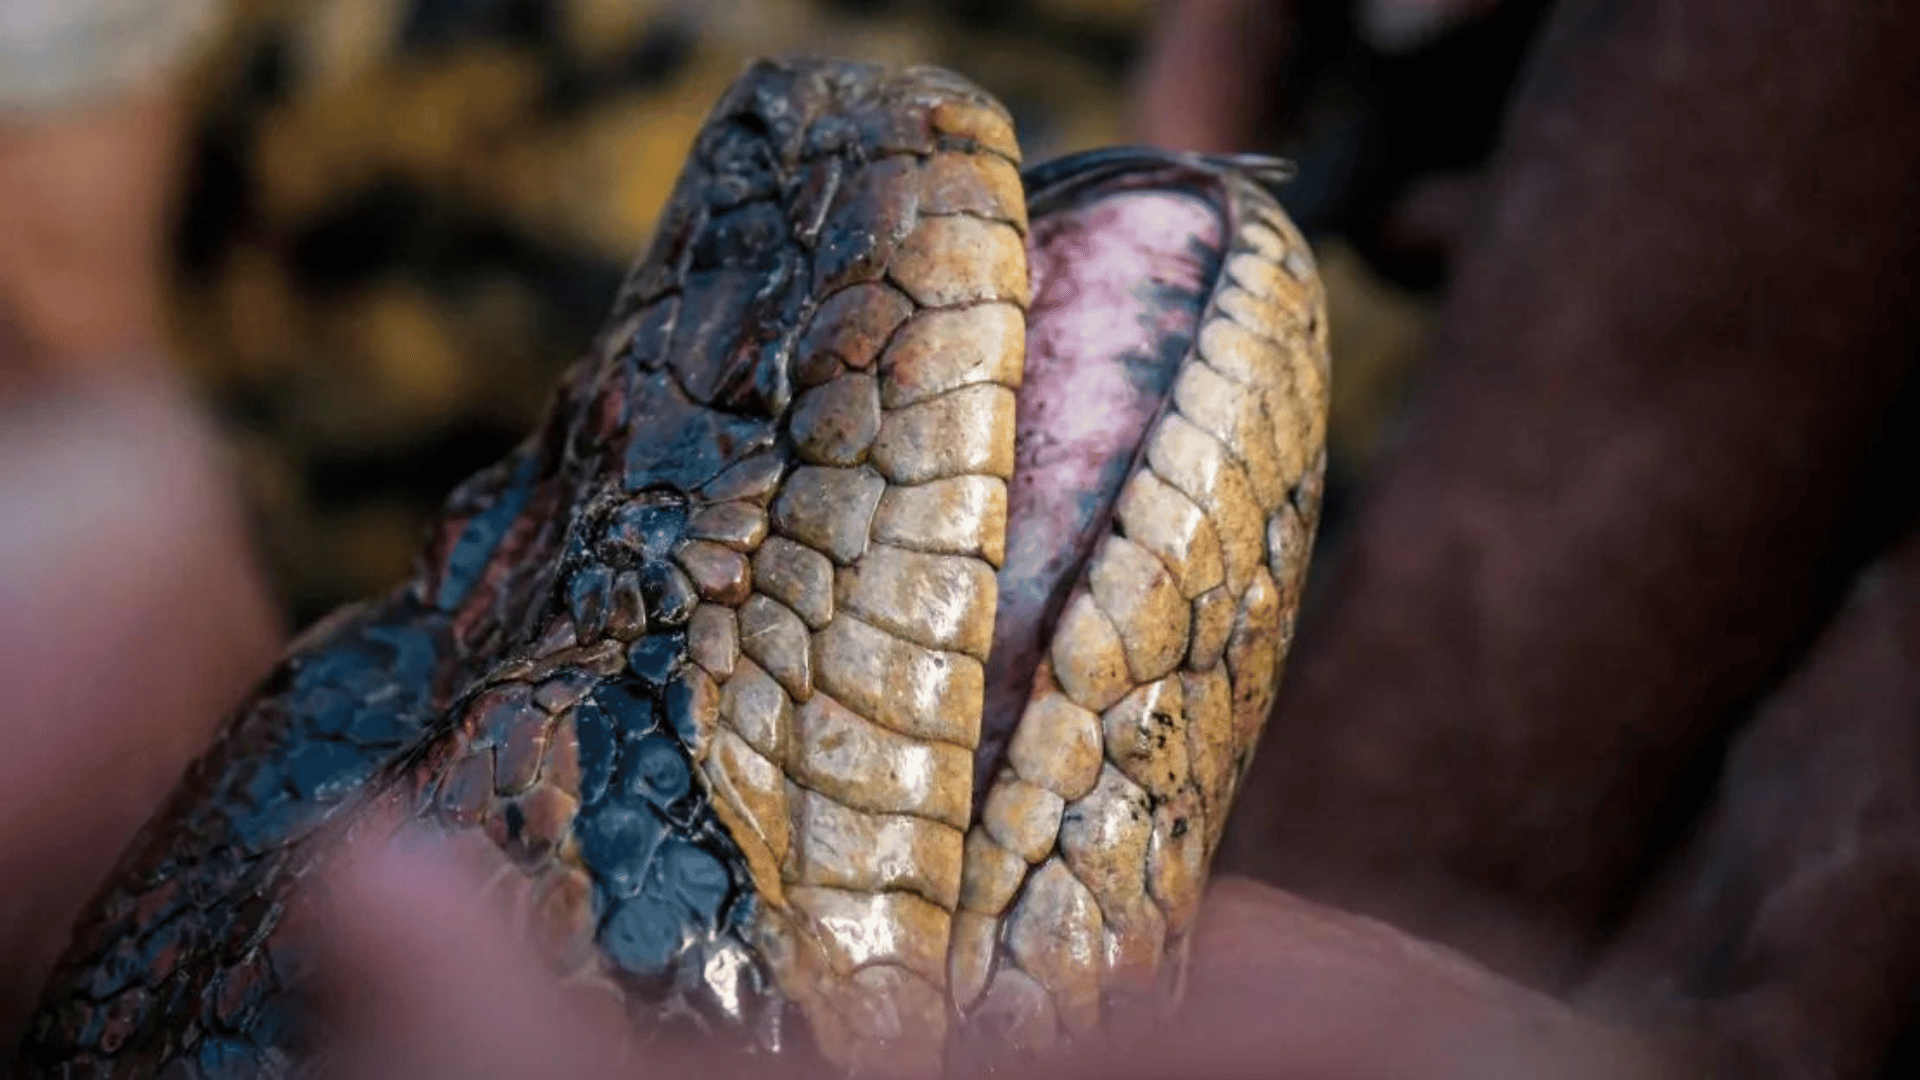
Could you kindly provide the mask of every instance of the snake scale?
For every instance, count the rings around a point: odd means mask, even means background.
[[[1269,193],[1275,162],[1115,148],[1058,159],[1025,172],[1006,111],[967,81],[938,70],[795,59],[751,65],[703,127],[652,245],[622,288],[602,336],[563,379],[545,422],[518,450],[457,488],[403,587],[323,620],[296,641],[120,862],[50,981],[19,1065],[21,1076],[290,1076],[318,1067],[316,1026],[298,991],[312,960],[283,922],[295,880],[312,871],[331,829],[377,805],[492,839],[520,872],[504,883],[569,980],[616,993],[641,1032],[688,1024],[765,1052],[801,1043],[843,1073],[939,1075],[963,1045],[1036,1050],[1088,1032],[1128,1003],[1172,1000],[1214,846],[1276,690],[1318,516],[1329,378],[1324,299],[1306,244]]]

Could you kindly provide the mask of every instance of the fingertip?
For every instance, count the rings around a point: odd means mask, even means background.
[[[278,650],[279,624],[209,424],[170,387],[125,385],[81,387],[10,400],[0,412],[0,687],[0,736],[8,750],[0,765],[0,880],[33,880],[37,887],[12,898],[0,915],[0,969],[23,973],[18,984],[31,987],[63,947],[74,914],[222,717]],[[24,1004],[0,1001],[0,1035]]]
[[[399,825],[391,816],[376,816],[339,843],[296,931],[319,940],[319,993],[334,1036],[329,1054],[339,1075],[357,1078],[456,1074],[474,1080],[539,1075],[567,1079],[606,1075],[626,1050],[625,1032],[609,999],[561,986],[552,965],[498,902],[501,887],[526,880],[483,837],[447,834],[429,826]]]

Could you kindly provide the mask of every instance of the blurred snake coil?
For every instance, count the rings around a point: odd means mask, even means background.
[[[544,422],[519,448],[453,491],[406,584],[326,618],[298,639],[131,848],[80,922],[31,1026],[21,1076],[301,1076],[325,1067],[323,1034],[299,990],[313,960],[283,924],[293,886],[333,849],[324,842],[379,810],[487,836],[519,870],[498,883],[570,980],[619,996],[639,1035],[693,1028],[755,1053],[807,1053],[845,1074],[938,1075],[958,1063],[1060,1045],[1123,1011],[1172,1003],[1214,847],[1273,700],[1319,515],[1330,377],[1323,292],[1306,244],[1270,194],[1280,163],[1120,148],[1069,155],[1025,171],[1006,110],[966,80],[934,68],[795,59],[751,65],[703,126],[647,255],[634,266],[595,345],[563,378]]]

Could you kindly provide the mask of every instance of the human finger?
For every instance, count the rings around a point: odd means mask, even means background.
[[[1106,1074],[1129,1077],[1306,1078],[1333,1080],[1394,1076],[1417,1080],[1517,1076],[1636,1080],[1679,1076],[1679,1066],[1634,1033],[1606,1028],[1554,999],[1503,978],[1458,953],[1411,937],[1377,920],[1331,909],[1243,879],[1225,878],[1212,889],[1194,942],[1186,1000],[1172,1022],[1142,1038],[1116,1032],[1117,1043],[1095,1052],[1107,1062]]]
[[[804,1060],[743,1053],[745,1038],[655,1030],[641,1043],[620,993],[603,974],[576,972],[563,979],[510,899],[531,882],[488,841],[473,834],[456,837],[419,825],[398,831],[376,820],[330,864],[293,931],[318,944],[318,1001],[331,1035],[323,1049],[322,1074],[359,1080],[409,1080],[421,1077],[517,1080],[533,1075],[565,1080],[697,1075],[717,1080],[798,1080],[809,1075]]]
[[[1911,359],[1917,321],[1899,291],[1914,261],[1906,211],[1920,135],[1888,89],[1909,82],[1920,7],[1720,1],[1690,5],[1682,18],[1651,0],[1567,0],[1554,6],[1492,168],[1487,208],[1461,257],[1436,339],[1431,379],[1414,405],[1398,450],[1373,480],[1317,607],[1302,616],[1294,657],[1223,852],[1228,865],[1453,944],[1499,967],[1564,989],[1586,965],[1667,814],[1683,809],[1684,768],[1748,708],[1758,686],[1791,662],[1858,566],[1864,493],[1903,490],[1878,450]],[[1655,78],[1648,56],[1674,58]]]
[[[1147,40],[1143,61],[1134,83],[1132,124],[1138,141],[1171,149],[1213,152],[1267,149],[1278,113],[1279,93],[1292,36],[1293,4],[1265,0],[1174,0],[1161,4]]]
[[[548,1076],[568,1080],[615,1076],[619,1070],[623,1032],[603,997],[563,990],[551,966],[498,903],[497,883],[514,872],[497,853],[419,829],[387,841],[390,829],[374,826],[363,831],[382,837],[354,842],[329,864],[293,932],[306,935],[319,954],[318,1000],[332,1034],[323,1050],[329,1075],[370,1079],[448,1076],[478,1080]]]
[[[1703,826],[1667,865],[1582,996],[1639,1022],[1692,1031],[1731,1075],[1755,1077],[1817,1076],[1861,1080],[1883,1075],[1890,1049],[1914,1016],[1909,988],[1920,983],[1920,695],[1920,526],[1871,568],[1811,653],[1735,741]]]
[[[279,628],[214,441],[199,416],[169,389],[125,386],[73,388],[18,400],[0,412],[0,687],[0,741],[0,881],[31,884],[0,895],[0,1034],[9,1035],[64,941],[74,912],[205,740],[225,709],[263,670],[278,646]]]

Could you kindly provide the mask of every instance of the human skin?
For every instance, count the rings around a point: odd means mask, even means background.
[[[66,374],[160,377],[166,372],[160,279],[163,212],[174,185],[179,103],[166,87],[146,87],[137,92],[50,113],[30,113],[0,117],[0,280],[0,321],[14,342],[0,368],[0,396],[30,377]]]
[[[1747,1078],[1905,1076],[1914,1063],[1888,1057],[1912,1019],[1911,989],[1920,979],[1920,707],[1920,537],[1917,528],[1866,570],[1803,660],[1730,743],[1722,775],[1693,834],[1658,873],[1575,996],[1587,1009],[1648,1030],[1686,1031],[1720,1057],[1725,1074]]]
[[[1915,983],[1901,913],[1916,905],[1913,728],[1914,539],[1863,570],[1915,511],[1899,433],[1912,425],[1916,241],[1910,190],[1920,171],[1920,131],[1912,123],[1920,10],[1861,2],[1569,0],[1557,5],[1515,100],[1472,227],[1464,230],[1424,386],[1391,459],[1374,479],[1317,609],[1310,611],[1226,850],[1227,865],[1451,944],[1536,985],[1569,992],[1600,970],[1585,999],[1693,1029],[1753,1069],[1875,1076]],[[1185,132],[1247,131],[1254,117],[1161,120],[1145,138],[1178,145]],[[1150,70],[1188,68],[1164,56]]]
[[[1497,159],[1492,204],[1459,262],[1425,387],[1399,450],[1378,478],[1318,617],[1309,621],[1238,822],[1237,865],[1312,877],[1430,882],[1412,895],[1482,895],[1558,935],[1570,960],[1585,950],[1644,851],[1662,796],[1683,765],[1813,633],[1850,576],[1879,440],[1908,367],[1916,330],[1903,294],[1913,265],[1913,234],[1901,227],[1920,142],[1902,106],[1916,88],[1907,45],[1920,39],[1920,12],[1851,5],[1704,3],[1671,13],[1653,3],[1575,0],[1556,12]]]
[[[206,425],[173,388],[125,377],[45,384],[0,406],[0,684],[9,687],[0,717],[0,879],[8,883],[0,904],[0,1052],[11,1047],[80,906],[228,709],[277,654],[280,629],[245,533],[239,507]]]
[[[164,79],[46,107],[15,109],[0,120],[0,684],[9,688],[0,712],[0,880],[9,883],[0,903],[0,1055],[8,1056],[48,967],[63,948],[73,916],[227,710],[276,656],[282,632],[215,432],[178,380],[165,343],[159,254],[178,132],[176,95]]]
[[[1537,1074],[1571,1078],[1677,1078],[1694,1074],[1634,1036],[1596,1024],[1554,1000],[1501,979],[1457,955],[1413,940],[1380,923],[1313,905],[1252,882],[1228,878],[1214,884],[1197,934],[1186,1007],[1168,1022],[1120,1026],[1064,1055],[1002,1065],[993,1075],[1014,1078],[1317,1078],[1407,1077],[1413,1080]],[[807,1076],[804,1066],[680,1043],[626,1052],[618,1017],[550,981],[542,960],[487,901],[484,886],[500,856],[490,849],[457,848],[427,833],[392,842],[359,840],[298,919],[326,947],[321,960],[324,991],[337,1025],[332,1075],[369,1078],[454,1075],[480,1080],[539,1075],[575,1080],[611,1075]]]

